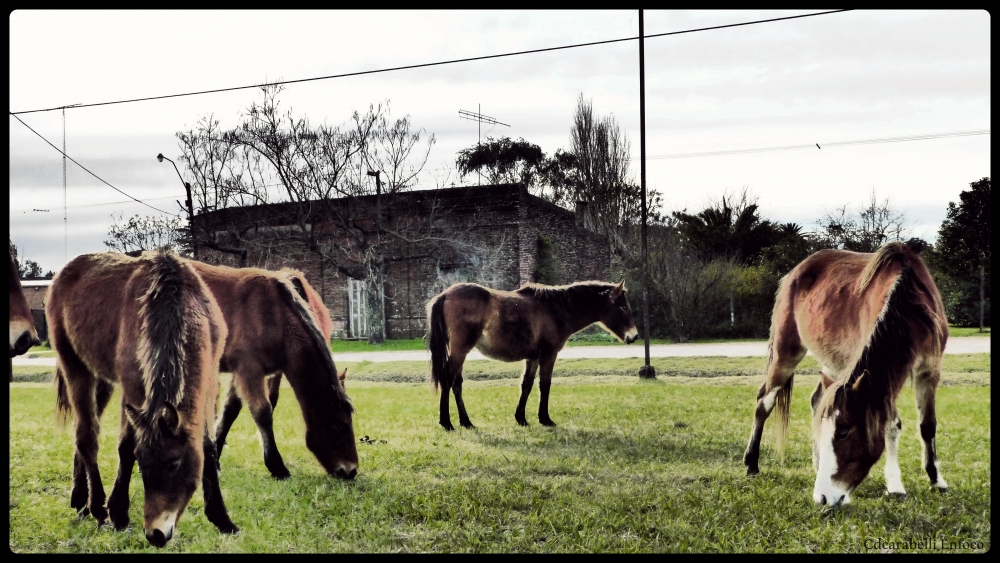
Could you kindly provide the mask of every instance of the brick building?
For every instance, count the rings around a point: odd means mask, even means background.
[[[519,183],[408,192],[394,196],[394,225],[435,215],[435,223],[414,240],[393,242],[385,293],[386,331],[388,338],[416,338],[425,335],[425,304],[434,295],[452,283],[463,281],[482,281],[488,269],[492,288],[511,290],[537,278],[541,259],[547,266],[549,280],[559,284],[591,279],[607,280],[610,264],[608,239],[594,232],[585,207],[579,205],[575,213],[533,196]],[[241,213],[255,213],[254,244],[248,250],[246,265],[275,270],[285,266],[301,269],[330,309],[336,339],[359,338],[367,335],[363,281],[346,274],[328,259],[323,259],[300,243],[290,244],[280,236],[281,229],[293,228],[287,203],[239,209]],[[199,247],[199,259],[212,263],[238,266],[238,257]],[[224,226],[226,209],[195,216],[196,226],[211,229],[210,225]],[[326,227],[327,239],[336,238],[343,248],[348,235],[332,232],[319,216],[306,226],[314,231]],[[351,199],[351,205],[374,201],[375,195]],[[432,239],[455,242],[451,246],[421,242]]]

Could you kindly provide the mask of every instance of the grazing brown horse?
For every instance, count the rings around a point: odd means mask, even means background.
[[[53,280],[47,310],[51,341],[57,354],[57,407],[63,419],[72,411],[75,416],[74,484],[70,504],[84,515],[86,507],[102,525],[109,516],[116,530],[128,528],[129,484],[134,463],[138,461],[144,488],[144,531],[149,542],[160,548],[170,539],[200,480],[203,490],[206,516],[222,533],[238,532],[228,515],[220,492],[212,437],[218,392],[217,368],[226,337],[226,326],[214,298],[195,272],[174,253],[160,251],[135,258],[113,253],[84,254],[71,260]],[[100,417],[110,398],[114,382],[122,386],[122,414],[118,450],[120,466],[106,506],[97,460]]]
[[[441,390],[439,423],[447,430],[453,430],[449,412],[449,390],[453,390],[461,424],[464,428],[474,428],[467,414],[462,397],[462,367],[468,353],[475,348],[488,357],[507,362],[525,360],[520,399],[514,416],[519,425],[526,426],[525,407],[536,373],[540,369],[539,423],[554,426],[547,410],[552,371],[558,354],[571,335],[596,322],[625,343],[632,343],[638,335],[624,288],[624,281],[619,284],[595,281],[586,281],[563,286],[526,285],[515,291],[500,291],[469,283],[455,284],[430,300],[427,306],[432,369],[431,379]]]
[[[812,396],[814,441],[813,459],[817,474],[812,498],[818,503],[835,506],[849,502],[851,492],[859,485],[885,450],[887,456],[885,474],[888,494],[905,495],[898,462],[898,441],[902,425],[894,402],[907,377],[914,377],[924,467],[933,486],[943,491],[948,487],[940,473],[935,440],[936,429],[935,394],[940,377],[941,360],[948,334],[947,321],[939,293],[920,257],[904,244],[893,241],[872,254],[825,249],[805,259],[782,280],[772,316],[769,362],[764,383],[759,390],[754,426],[744,458],[748,476],[758,473],[759,446],[764,423],[773,408],[778,407],[778,442],[782,448],[789,413],[793,371],[809,349],[822,364],[822,379]]]
[[[221,371],[233,372],[233,380],[217,427],[216,445],[220,455],[229,431],[245,401],[260,433],[266,467],[275,478],[282,479],[291,476],[277,448],[273,432],[272,412],[277,400],[278,376],[272,377],[272,387],[268,389],[267,376],[279,372],[285,375],[299,402],[305,422],[305,443],[329,474],[345,479],[353,479],[357,472],[358,458],[352,423],[353,408],[337,375],[335,365],[324,334],[332,330],[328,312],[315,292],[297,271],[274,272],[253,268],[233,268],[190,262],[215,296],[229,330],[220,366]]]
[[[33,346],[39,344],[36,330],[30,308],[24,295],[20,282],[17,267],[12,257],[9,256],[9,345],[11,358],[25,353]]]

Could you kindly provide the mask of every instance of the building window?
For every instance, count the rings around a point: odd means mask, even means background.
[[[365,294],[365,282],[362,280],[348,279],[348,304],[349,308],[348,319],[348,327],[349,337],[354,338],[360,338],[367,337],[368,333],[367,320],[367,312]]]

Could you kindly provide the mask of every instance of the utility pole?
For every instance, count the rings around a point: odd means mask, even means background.
[[[481,112],[481,104],[479,104],[479,112],[472,112],[465,110],[459,110],[459,118],[478,121],[479,135],[477,142],[477,151],[481,149],[481,127],[483,122],[493,125],[501,125],[510,127],[510,125],[497,121],[495,118],[483,115]],[[481,172],[481,166],[479,172],[479,184],[482,185]]]
[[[639,9],[639,55],[640,77],[640,130],[641,186],[641,231],[643,326],[645,357],[645,365],[640,369],[639,374],[641,378],[655,378],[655,369],[650,363],[649,307],[648,276],[647,219],[646,174],[645,112],[644,48],[644,27],[643,10]]]

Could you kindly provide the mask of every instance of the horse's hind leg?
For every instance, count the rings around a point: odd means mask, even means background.
[[[462,387],[463,379],[462,372],[465,356],[457,357],[452,356],[449,360],[451,362],[452,384],[452,388],[455,398],[461,426],[468,429],[474,429],[475,427],[471,422],[467,413],[462,394]]]
[[[86,487],[89,489],[87,507],[101,525],[107,521],[107,511],[104,505],[106,498],[97,461],[97,454],[99,446],[100,418],[97,391],[98,383],[77,358],[60,353],[60,363],[66,377],[67,393],[75,415],[75,437],[74,474],[80,466],[86,476]],[[78,502],[80,479],[74,478],[74,492],[71,496],[71,503]],[[108,403],[105,398],[104,407]],[[81,516],[87,515],[81,511]]]
[[[759,451],[764,425],[778,401],[779,393],[784,393],[783,401],[790,401],[791,385],[794,369],[806,354],[806,349],[802,346],[797,333],[782,338],[776,338],[772,344],[772,356],[769,362],[764,382],[760,388],[757,397],[753,428],[743,460],[747,475],[759,474]],[[786,424],[787,420],[780,423]]]
[[[127,417],[123,411],[121,418],[121,429],[118,447],[119,461],[118,470],[115,481],[107,502],[108,512],[115,530],[121,531],[127,528],[129,524],[128,510],[129,506],[129,488],[132,471],[136,459],[134,454],[135,442],[134,430],[128,422]]]
[[[280,370],[267,379],[268,393],[268,397],[272,412],[275,409],[278,402],[280,386],[283,374]]]
[[[262,375],[247,376],[243,374],[234,374],[233,381],[233,386],[237,388],[239,394],[245,401],[258,428],[261,440],[265,465],[275,479],[288,479],[290,475],[277,448],[273,432],[273,423],[272,408],[268,398],[265,393],[265,381]]]
[[[202,483],[205,506],[205,515],[221,532],[233,534],[238,532],[239,528],[231,521],[223,500],[219,483],[219,473],[213,470],[217,465],[215,444],[206,431],[203,442],[204,460]]]
[[[227,393],[226,402],[217,425],[216,430],[215,444],[217,455],[217,470],[221,470],[221,454],[226,443],[226,439],[230,430],[232,425],[238,416],[242,408],[242,401],[237,393],[236,384],[237,375],[234,373],[229,389]]]
[[[521,381],[521,392],[517,408],[515,412],[515,419],[519,425],[524,426],[528,425],[525,414],[526,403],[531,391],[539,364],[538,360],[526,359],[525,366]]]
[[[936,389],[941,376],[937,369],[916,374],[915,383],[916,398],[922,451],[922,461],[932,486],[943,492],[947,492],[947,484],[941,474],[936,448]]]

